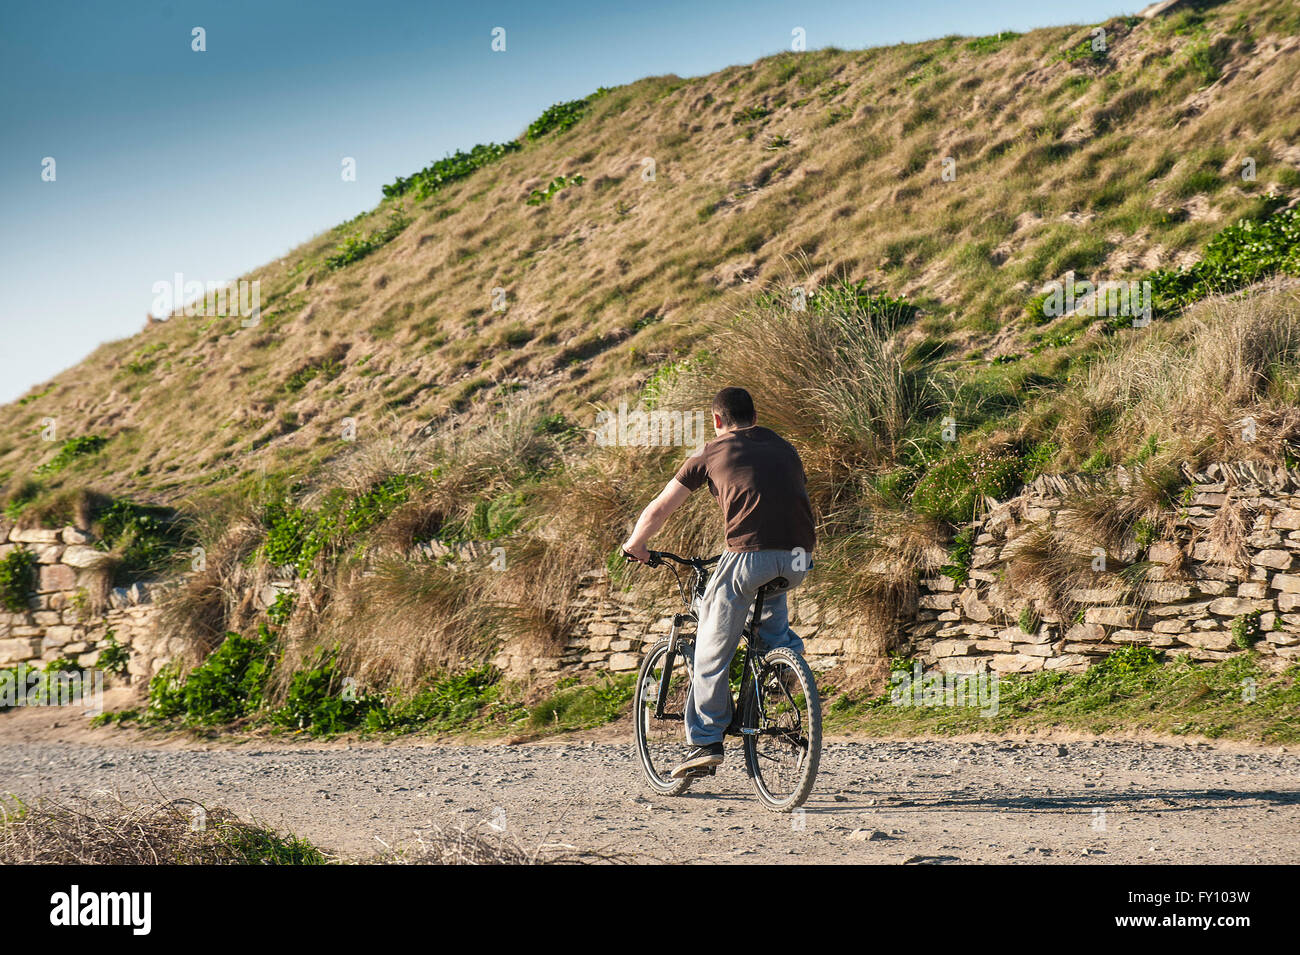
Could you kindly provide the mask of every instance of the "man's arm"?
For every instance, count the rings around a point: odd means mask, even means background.
[[[658,497],[643,510],[632,534],[623,545],[623,550],[643,563],[650,558],[646,544],[661,528],[667,519],[689,496],[692,491],[673,477],[668,483]]]

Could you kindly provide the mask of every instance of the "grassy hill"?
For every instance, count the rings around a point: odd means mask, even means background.
[[[699,78],[652,77],[549,109],[513,143],[475,146],[389,185],[379,205],[244,277],[261,283],[262,321],[180,314],[106,346],[5,409],[0,428],[0,476],[10,520],[96,523],[133,573],[158,573],[170,548],[202,541],[211,558],[174,619],[182,631],[209,642],[256,619],[248,595],[291,565],[302,583],[277,614],[287,639],[285,678],[321,647],[343,645],[340,668],[400,684],[481,659],[494,639],[556,640],[573,571],[606,559],[640,506],[670,475],[681,449],[596,447],[590,436],[597,410],[626,402],[693,410],[721,383],[749,383],[765,419],[790,435],[807,459],[828,556],[827,587],[856,600],[877,585],[852,566],[886,539],[892,553],[942,550],[983,495],[1003,496],[1036,472],[1217,457],[1257,457],[1291,464],[1300,453],[1300,306],[1283,276],[1300,274],[1294,198],[1300,195],[1300,14],[1289,1],[1230,2],[1151,17],[853,51],[789,52]],[[1156,321],[1043,314],[1040,289],[1072,272],[1079,278],[1152,281]],[[506,542],[509,571],[470,575],[406,560],[413,543]],[[696,500],[665,542],[704,547],[717,539],[708,502]],[[1246,413],[1258,428],[1248,441],[1237,432]]]

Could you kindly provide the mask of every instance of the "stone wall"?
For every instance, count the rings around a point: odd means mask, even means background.
[[[1074,541],[1080,554],[1098,553],[1070,514],[1071,498],[1095,492],[1109,481],[1122,489],[1140,477],[1122,470],[1108,477],[1046,476],[1038,478],[1018,496],[995,506],[973,527],[977,535],[968,583],[960,587],[945,577],[923,580],[916,619],[904,627],[907,645],[927,664],[949,671],[1025,672],[1049,669],[1079,670],[1119,647],[1138,643],[1203,661],[1222,660],[1242,650],[1233,640],[1233,621],[1256,610],[1263,636],[1254,647],[1261,653],[1289,661],[1300,658],[1300,472],[1248,464],[1212,465],[1201,473],[1185,471],[1184,505],[1150,527],[1157,536],[1141,553],[1137,541],[1128,542],[1122,553],[1107,555],[1110,569],[1142,561],[1145,572],[1119,582],[1113,574],[1097,573],[1095,582],[1076,580],[1065,595],[1075,612],[1066,620],[1046,606],[1052,602],[1008,580],[1008,565],[1031,531],[1048,531]],[[1227,548],[1215,531],[1227,527],[1229,542],[1241,545]],[[1029,610],[1030,633],[1021,628],[1021,612]]]
[[[676,593],[658,602],[655,610],[648,609],[645,601],[612,585],[605,569],[588,571],[580,578],[575,605],[577,624],[558,657],[524,657],[504,650],[493,663],[514,676],[524,676],[532,672],[558,670],[573,672],[588,670],[626,672],[638,670],[644,647],[670,631],[672,615],[682,609]],[[794,590],[788,598],[791,625],[805,642],[805,656],[813,670],[824,671],[843,663],[848,655],[862,661],[877,651],[877,642],[868,638],[861,628],[821,607],[810,595]]]
[[[166,638],[158,634],[156,598],[160,583],[136,583],[128,587],[105,587],[103,579],[109,556],[95,547],[91,533],[71,526],[61,529],[19,528],[0,521],[0,560],[21,547],[36,559],[35,590],[27,596],[27,609],[16,612],[0,607],[0,668],[25,663],[41,665],[57,658],[67,658],[87,667],[94,666],[108,634],[130,650],[129,674],[149,678],[181,647],[169,645]],[[93,607],[98,592],[103,607]]]
[[[1124,587],[1105,571],[1068,589],[1071,613],[1064,617],[1042,596],[1007,581],[1014,556],[1033,531],[1078,538],[1077,522],[1070,519],[1070,500],[1112,482],[1121,487],[1137,478],[1124,470],[1105,477],[1043,476],[1014,498],[994,505],[972,528],[976,536],[969,578],[962,586],[943,576],[921,579],[916,610],[894,624],[893,649],[917,656],[923,663],[949,672],[1079,670],[1119,647],[1140,643],[1209,662],[1241,652],[1232,632],[1233,622],[1259,610],[1260,637],[1254,649],[1280,661],[1300,660],[1300,472],[1249,464],[1213,465],[1201,473],[1188,472],[1185,504],[1154,526],[1160,533],[1140,552],[1136,541],[1107,558],[1110,567],[1146,562],[1143,577]],[[146,679],[186,648],[161,632],[156,611],[162,583],[141,583],[107,590],[107,606],[97,613],[89,606],[107,557],[85,529],[21,529],[0,522],[0,559],[21,546],[37,561],[36,589],[23,612],[0,611],[0,667],[65,657],[93,666],[108,632],[131,651],[130,674]],[[603,568],[582,575],[575,600],[576,626],[558,655],[528,656],[506,649],[493,662],[513,677],[559,672],[636,670],[645,645],[668,631],[676,597],[656,601],[654,606],[612,585]],[[807,658],[815,670],[880,668],[881,640],[868,635],[862,623],[841,618],[798,589],[790,595],[791,623],[805,641]],[[1216,530],[1240,521],[1228,553]],[[1087,541],[1076,541],[1085,555]]]
[[[1140,554],[1136,542],[1108,558],[1111,569],[1141,560],[1150,562],[1140,583],[1122,588],[1103,572],[1066,594],[1076,611],[1065,620],[1032,594],[1014,591],[1004,579],[1015,542],[1034,529],[1065,533],[1067,501],[1111,482],[1121,487],[1135,477],[1122,469],[1105,477],[1043,476],[1014,498],[996,504],[973,527],[976,542],[968,582],[960,586],[944,575],[921,579],[916,610],[894,624],[893,648],[947,672],[1029,672],[1047,669],[1080,670],[1119,647],[1140,643],[1203,661],[1221,660],[1242,651],[1233,640],[1232,625],[1243,614],[1260,610],[1258,652],[1287,661],[1300,659],[1300,472],[1240,464],[1214,465],[1199,473],[1188,472],[1187,504],[1172,516],[1169,531]],[[668,631],[676,599],[666,599],[658,613],[610,584],[605,570],[592,570],[581,578],[577,600],[578,623],[559,657],[522,657],[503,652],[494,663],[516,676],[541,671],[636,670],[644,646]],[[791,624],[806,642],[806,657],[816,671],[840,665],[879,670],[880,641],[869,638],[860,623],[839,618],[796,589],[790,596]],[[1216,551],[1209,531],[1225,506],[1244,520],[1241,551],[1227,559]],[[1032,612],[1030,632],[1021,628],[1021,611]],[[1090,541],[1076,541],[1087,556]]]

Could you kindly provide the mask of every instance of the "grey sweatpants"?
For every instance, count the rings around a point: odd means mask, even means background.
[[[757,634],[762,651],[785,646],[803,654],[803,642],[788,626],[787,591],[801,584],[811,566],[810,555],[782,549],[740,553],[724,552],[707,583],[705,592],[697,601],[698,628],[695,644],[692,681],[686,704],[685,721],[687,744],[702,745],[721,741],[732,714],[732,702],[728,679],[730,664],[736,652],[744,628],[751,615],[757,590],[779,575],[790,583],[786,590],[766,596]],[[795,570],[796,561],[802,569]]]

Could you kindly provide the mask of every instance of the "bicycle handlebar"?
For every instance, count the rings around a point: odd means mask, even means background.
[[[654,567],[660,566],[666,558],[688,567],[706,567],[718,561],[722,555],[717,555],[707,558],[684,558],[669,552],[649,550],[650,559],[646,562],[647,566]],[[637,561],[635,557],[623,550],[624,557],[630,561]]]

